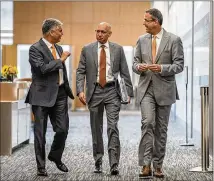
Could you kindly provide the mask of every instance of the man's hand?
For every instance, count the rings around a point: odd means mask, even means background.
[[[128,96],[128,104],[130,104],[131,100],[130,96]]]
[[[85,105],[86,105],[86,100],[84,92],[81,92],[81,94],[80,92],[78,96],[80,101]]]
[[[153,72],[161,72],[161,65],[157,64],[150,64],[152,65],[148,65],[148,69],[152,71]]]
[[[72,54],[70,52],[66,51],[62,53],[60,60],[63,62],[65,62],[65,60]]]
[[[143,72],[143,71],[147,71],[148,69],[148,64],[138,64],[137,67],[138,71]]]

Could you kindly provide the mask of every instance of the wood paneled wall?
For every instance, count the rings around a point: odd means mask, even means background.
[[[111,24],[113,33],[109,40],[124,45],[134,46],[139,36],[145,33],[145,30],[143,26],[143,17],[145,10],[151,7],[150,2],[14,2],[14,44],[32,44],[40,39],[42,35],[41,28],[43,20],[50,17],[58,19],[64,23],[63,27],[64,35],[61,42],[62,44],[66,44],[75,47],[75,51],[73,55],[73,64],[72,79],[75,80],[75,71],[78,64],[81,50],[84,45],[89,43],[95,41],[95,33],[94,31],[100,22],[105,21]],[[75,103],[75,107],[82,107],[82,105],[76,98]],[[75,94],[75,81],[73,81],[72,86]]]

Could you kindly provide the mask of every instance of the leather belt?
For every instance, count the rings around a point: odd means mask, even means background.
[[[115,81],[110,81],[112,82],[107,82],[104,87],[108,87],[115,86]],[[96,81],[95,85],[103,87],[97,82]]]

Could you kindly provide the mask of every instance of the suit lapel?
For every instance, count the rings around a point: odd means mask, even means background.
[[[110,57],[110,61],[112,71],[113,69],[114,55],[114,50],[115,50],[114,46],[115,45],[110,42],[109,43]]]
[[[41,49],[45,51],[42,53],[47,54],[50,58],[50,60],[54,60],[54,58],[51,52],[45,43],[42,39],[42,37],[39,41],[42,47],[43,48]]]
[[[151,62],[152,62],[152,35],[149,34],[147,38],[147,44],[149,57]]]
[[[98,71],[98,42],[95,42],[93,48],[92,47],[93,51],[93,56],[91,57],[93,57],[96,68]]]
[[[156,57],[155,62],[156,64],[158,61],[160,56],[168,42],[169,38],[168,33],[164,30],[163,29],[163,34],[159,47]]]

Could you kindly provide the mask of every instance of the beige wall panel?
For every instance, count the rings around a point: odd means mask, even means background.
[[[71,5],[71,11],[72,17],[71,15],[72,21],[72,23],[92,23],[93,21],[93,2],[72,2]]]
[[[17,66],[17,46],[15,45],[3,45],[2,48],[2,65],[8,65]]]
[[[150,2],[124,2],[120,4],[121,8],[120,6],[121,12],[120,10],[121,21],[120,23],[125,25],[129,24],[138,24],[142,22],[145,10],[149,9],[151,5],[150,6]]]
[[[44,2],[40,2],[42,1],[38,2],[15,2],[14,5],[14,22],[17,23],[41,23],[43,21],[44,17]]]
[[[95,40],[95,35],[94,26],[95,25],[91,24],[74,23],[73,25],[72,23],[71,32],[71,40],[72,38],[71,44],[76,45],[74,46],[79,45],[86,44],[90,43]]]
[[[120,3],[118,2],[94,2],[93,5],[93,19],[94,23],[98,24],[99,23],[105,21],[103,22],[107,22],[111,24],[114,23],[120,23]]]
[[[14,43],[17,44],[32,44],[39,40],[40,39],[42,35],[41,24],[32,24],[34,23],[28,24],[29,23],[16,24],[16,22],[15,21],[14,28]]]
[[[44,2],[44,5],[45,19],[48,18],[54,18],[58,19],[64,23],[64,24],[68,24],[72,22],[72,17],[71,2]]]

